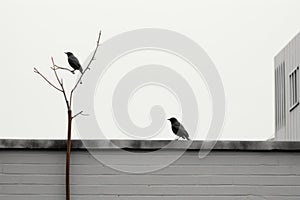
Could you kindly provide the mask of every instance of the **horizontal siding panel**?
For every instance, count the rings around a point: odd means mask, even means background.
[[[88,200],[299,200],[300,196],[293,197],[283,196],[269,196],[261,197],[252,195],[244,196],[123,196],[95,195],[97,196],[91,195],[73,195],[71,196],[72,200],[83,200],[81,199]],[[60,195],[17,195],[13,196],[7,195],[0,195],[0,199],[3,200],[41,200],[39,199],[48,200],[64,200],[66,196]]]
[[[281,152],[215,151],[211,152],[205,159],[198,159],[198,152],[194,151],[185,152],[181,157],[169,166],[155,172],[146,174],[128,174],[114,170],[100,163],[85,151],[72,151],[71,182],[72,186],[71,191],[75,200],[84,199],[92,200],[97,199],[111,200],[115,199],[120,200],[154,199],[171,200],[219,199],[242,200],[262,200],[251,195],[255,194],[269,200],[291,200],[300,199],[300,152]],[[0,151],[0,200],[37,199],[49,200],[56,199],[64,199],[65,151],[29,151],[11,150],[9,151]],[[167,159],[175,155],[177,151],[167,151],[140,153],[134,152],[131,157],[124,151],[109,151],[95,151],[97,155],[102,154],[105,158],[110,160],[112,167],[121,167],[126,170],[135,171],[147,170],[151,166],[158,166]]]
[[[288,186],[292,185],[296,186],[300,186],[300,176],[257,176],[225,175],[221,175],[217,176],[213,175],[207,176],[209,175],[175,175],[171,176],[165,175],[117,175],[113,176],[109,175],[72,175],[71,178],[71,184],[74,185],[258,185],[265,186],[263,185],[276,186]],[[33,185],[64,185],[65,175],[5,175],[0,176],[0,185],[12,185],[16,184]]]
[[[171,175],[182,174],[203,175],[214,174],[241,174],[266,174],[268,175],[272,174],[289,175],[289,174],[296,175],[300,175],[300,166],[266,166],[262,165],[258,166],[199,166],[174,166],[172,165],[168,167],[158,171],[151,173],[154,174],[167,174]],[[18,164],[2,164],[3,174],[55,174],[59,175],[65,173],[65,165],[50,165]],[[91,175],[110,174],[112,175],[117,174],[121,174],[123,173],[102,165],[71,165],[71,174],[78,175]],[[148,166],[133,166],[122,165],[122,169],[125,171],[142,171],[149,170]],[[110,167],[121,167],[119,166],[112,166]],[[162,165],[157,167],[163,167]]]
[[[193,186],[187,185],[183,187],[181,186],[155,186],[151,185],[147,186],[117,185],[119,186],[111,185],[91,185],[87,186],[71,186],[72,194],[89,195],[111,195],[115,194],[122,195],[151,195],[155,194],[160,195],[188,195],[186,196],[193,195],[191,196],[200,195],[243,195],[254,194],[263,196],[265,195],[269,195],[294,196],[292,195],[300,196],[300,186],[263,186],[265,187],[257,186],[241,186],[237,185],[225,186]],[[64,194],[65,186],[53,185],[2,185],[0,188],[0,194],[34,194],[37,192],[42,195],[47,194]]]
[[[196,164],[201,165],[254,165],[262,164],[267,165],[286,165],[295,164],[300,165],[300,153],[282,153],[278,154],[273,152],[258,152],[254,154],[251,152],[238,152],[227,155],[213,152],[209,154],[209,156],[203,159],[198,159],[198,152],[187,152],[174,163],[174,165],[187,165],[191,164],[196,165]],[[0,163],[5,164],[14,164],[18,163],[31,164],[63,164],[65,161],[65,152],[61,151],[45,153],[29,153],[24,156],[18,152],[14,154],[5,154],[3,151],[1,154],[6,155],[1,157]],[[144,164],[144,165],[161,163],[169,158],[173,158],[175,154],[170,151],[169,155],[149,153],[134,153],[130,155],[121,151],[118,154],[114,153],[104,152],[100,158],[109,159],[111,164],[127,164],[131,163],[136,164]],[[89,163],[89,165],[97,165],[100,163],[94,157],[87,152],[76,152],[72,152],[72,164],[84,164]],[[144,159],[146,155],[148,159]],[[95,155],[99,155],[100,153]]]
[[[234,165],[256,165],[260,164],[271,165],[277,165],[280,161],[282,165],[286,164],[290,164],[289,162],[296,163],[300,165],[300,161],[296,159],[282,160],[281,161],[276,157],[249,156],[241,157],[237,159],[237,156],[217,156],[200,159],[196,156],[187,156],[180,158],[174,162],[174,165]],[[78,155],[74,154],[76,155],[72,155],[71,163],[77,165],[89,163],[89,165],[98,165],[102,159],[108,160],[109,158],[110,163],[117,165],[119,164],[121,165],[132,164],[139,165],[160,164],[167,160],[174,158],[173,156],[153,156],[146,155],[149,159],[144,159],[145,155],[139,155],[128,156],[118,155],[113,157],[110,155],[103,155],[100,157],[100,161],[90,155]],[[65,155],[38,155],[25,157],[21,155],[13,156],[1,161],[2,164],[14,164],[18,163],[31,164],[64,164],[65,160]],[[49,159],[41,159],[46,156]],[[38,161],[41,160],[41,162]]]

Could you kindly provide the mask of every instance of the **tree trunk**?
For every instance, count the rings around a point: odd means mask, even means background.
[[[66,172],[65,176],[66,185],[65,183],[66,189],[66,200],[70,200],[70,163],[71,145],[71,139],[72,117],[72,110],[68,110],[68,128],[67,132],[68,136],[67,141],[67,147],[66,164]]]

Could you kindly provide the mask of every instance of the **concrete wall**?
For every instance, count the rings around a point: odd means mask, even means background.
[[[205,199],[212,200],[252,200],[300,200],[300,151],[252,151],[236,150],[232,151],[224,150],[212,151],[204,160],[197,159],[198,151],[188,151],[170,166],[150,174],[131,174],[119,172],[103,165],[96,160],[85,150],[76,150],[72,152],[71,181],[72,185],[71,189],[72,199],[77,200],[81,199],[88,200],[139,200],[201,200]],[[64,200],[64,169],[65,155],[64,150],[55,150],[1,149],[0,154],[0,200]],[[144,150],[134,150],[135,156],[130,156],[123,151],[115,149],[99,150],[95,152],[110,158],[114,165],[122,165],[132,169],[140,169],[146,166],[154,165],[153,160],[164,160],[168,157],[174,155],[179,150],[166,150],[154,153],[148,152],[146,156]],[[142,160],[144,164],[138,164]]]
[[[290,41],[287,46],[282,49],[276,56],[274,60],[275,74],[275,118],[276,138],[277,140],[294,141],[300,141],[300,106],[299,104],[294,108],[290,105],[291,95],[290,79],[289,76],[296,68],[300,66],[300,33]],[[299,78],[300,74],[298,71],[297,80],[297,94],[298,100],[300,97],[300,84]]]

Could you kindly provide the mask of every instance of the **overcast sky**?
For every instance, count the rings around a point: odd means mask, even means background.
[[[221,139],[246,140],[264,140],[274,135],[274,73],[273,58],[300,30],[300,0],[192,0],[188,1],[178,0],[145,0],[69,1],[55,0],[47,1],[29,0],[25,1],[3,0],[0,7],[0,24],[1,28],[0,49],[2,71],[0,80],[1,102],[1,112],[0,119],[1,123],[0,138],[39,138],[60,139],[66,137],[66,123],[65,106],[61,94],[46,85],[33,71],[33,67],[37,67],[48,76],[52,75],[49,69],[51,65],[50,56],[54,57],[57,63],[63,66],[68,66],[64,51],[72,51],[83,63],[93,50],[100,27],[103,33],[101,40],[106,41],[114,36],[127,31],[142,28],[160,28],[172,30],[185,35],[195,41],[204,49],[215,64],[223,81],[226,97],[226,119]],[[129,109],[132,119],[140,119],[137,124],[144,125],[148,123],[142,116],[135,117],[135,112],[138,108]],[[173,139],[174,137],[170,132],[166,132],[155,139]],[[110,138],[127,138],[112,131],[108,130]],[[163,94],[164,98],[172,96],[160,88],[154,92]],[[136,95],[135,101],[141,100],[143,95],[143,90]],[[130,60],[142,58],[137,55]],[[156,88],[145,88],[149,92]],[[170,107],[175,113],[179,109]],[[162,56],[149,53],[149,56]],[[73,138],[78,138],[76,131]]]

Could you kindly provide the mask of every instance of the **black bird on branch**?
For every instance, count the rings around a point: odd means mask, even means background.
[[[190,140],[188,132],[186,131],[182,124],[180,124],[180,123],[177,119],[172,117],[173,118],[168,119],[171,123],[171,127],[174,134],[178,136],[177,141],[180,137],[184,139]]]
[[[69,52],[65,52],[66,55],[67,53],[68,58],[68,62],[70,66],[74,69],[72,72],[73,73],[77,70],[79,70],[82,74],[83,72],[83,70],[81,65],[79,61],[73,54],[74,53]]]

